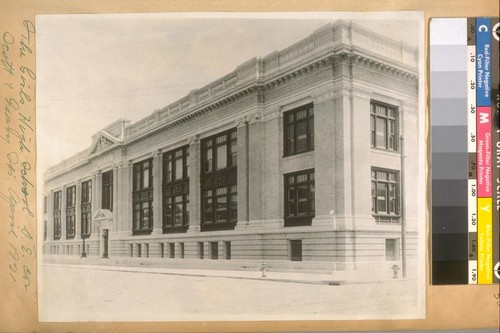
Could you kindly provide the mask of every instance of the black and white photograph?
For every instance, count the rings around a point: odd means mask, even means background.
[[[40,322],[119,321],[205,321],[425,319],[425,163],[426,157],[424,100],[424,14],[417,12],[384,12],[362,13],[313,12],[309,13],[210,13],[41,15],[36,17],[38,226],[38,289]]]

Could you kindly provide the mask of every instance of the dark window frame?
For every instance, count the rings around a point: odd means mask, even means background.
[[[53,205],[53,224],[54,228],[53,237],[54,240],[59,240],[61,237],[61,219],[62,192],[61,190],[53,192],[53,197],[54,200]]]
[[[101,208],[110,210],[112,213],[113,209],[113,185],[114,187],[113,180],[114,182],[113,175],[113,171],[112,169],[108,171],[103,173],[102,174],[102,193]]]
[[[163,158],[162,210],[162,225],[163,233],[171,233],[186,232],[189,226],[189,144],[163,153]],[[182,169],[180,177],[178,177],[178,165],[177,161],[181,161]],[[181,205],[180,214],[180,223],[178,223],[179,213],[176,208],[179,203]]]
[[[153,227],[153,158],[149,158],[133,164],[133,216],[132,235],[144,235],[151,234]],[[146,180],[146,175],[147,177],[147,183]]]
[[[371,203],[372,215],[377,222],[400,223],[400,173],[398,170],[384,169],[386,168],[371,167]],[[385,173],[385,179],[380,177]],[[380,209],[385,205],[385,210]],[[395,193],[391,195],[391,189]]]
[[[90,237],[91,232],[92,210],[92,180],[88,180],[81,183],[81,238],[86,238]]]
[[[370,144],[372,148],[395,152],[399,151],[399,110],[397,106],[373,100],[370,103]],[[377,139],[380,131],[384,138],[383,143],[379,143]],[[379,126],[379,120],[383,121],[382,126]],[[377,112],[377,108],[381,109],[383,113]]]
[[[303,226],[307,226],[312,224],[312,220],[315,216],[315,169],[308,169],[290,173],[284,175],[284,227]],[[300,199],[299,192],[304,185],[306,186],[307,199],[301,201]],[[300,204],[304,204],[308,206],[306,212],[299,212]],[[299,180],[299,177],[302,177],[305,176],[307,180]],[[289,195],[292,191],[293,198]]]
[[[314,151],[314,103],[310,103],[288,111],[283,113],[283,153],[284,157],[305,153],[310,151]],[[298,147],[299,137],[299,128],[305,123],[305,144],[304,148]],[[297,118],[305,112],[305,116],[298,119]]]
[[[200,225],[201,231],[230,230],[234,229],[237,222],[237,135],[237,129],[233,128],[226,131],[218,133],[207,138],[201,140],[201,171],[201,220]],[[225,155],[226,165],[217,169],[218,156],[217,151],[221,147],[225,147]],[[219,214],[224,213],[220,204],[225,201],[225,212],[226,218],[217,220],[216,218],[219,199]],[[207,214],[211,211],[211,215]]]
[[[74,185],[66,188],[66,213],[65,211],[66,217],[66,239],[72,239],[75,237],[76,217],[76,186]]]

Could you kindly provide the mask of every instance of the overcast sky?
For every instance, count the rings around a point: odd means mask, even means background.
[[[282,14],[237,14],[230,18],[225,14],[212,14],[211,18],[200,18],[198,13],[189,18],[166,14],[69,15],[37,16],[37,115],[38,167],[41,171],[89,147],[92,135],[119,118],[125,118],[134,122],[187,95],[191,90],[199,88],[234,70],[240,64],[256,56],[264,56],[276,50],[280,50],[308,36],[316,29],[341,17],[350,18],[374,31],[416,47],[419,36],[419,24],[415,17],[400,13],[388,14],[383,19],[365,14],[352,15],[328,13],[302,14]]]

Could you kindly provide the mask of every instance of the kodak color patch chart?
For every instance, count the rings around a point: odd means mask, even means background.
[[[431,279],[433,284],[485,284],[498,283],[500,276],[499,249],[500,170],[499,107],[500,103],[499,90],[499,18],[454,18],[450,19],[433,19],[430,24],[430,78],[431,146],[432,258]]]

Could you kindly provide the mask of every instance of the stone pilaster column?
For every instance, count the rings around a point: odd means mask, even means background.
[[[158,150],[153,153],[153,229],[152,234],[162,234],[162,178],[162,155],[160,150]]]
[[[66,206],[67,189],[65,185],[61,190],[61,240],[67,239],[66,238],[67,231],[66,228]]]
[[[371,148],[370,143],[370,112],[371,104],[369,95],[359,91],[353,90],[351,100],[351,108],[353,125],[351,129],[352,132],[349,138],[354,149],[351,150],[352,165],[354,165],[350,182],[352,185],[352,215],[354,220],[353,229],[357,226],[364,224],[373,225],[372,215],[371,188],[371,166],[381,167],[381,165],[371,165],[375,162],[373,158],[368,158],[372,153],[372,151],[381,152]],[[381,160],[394,159],[399,167],[399,155],[394,152],[388,151],[380,157]]]
[[[335,192],[337,185],[335,175],[338,170],[335,167],[337,147],[333,144],[335,141],[335,133],[339,130],[335,118],[335,113],[340,111],[335,108],[333,97],[333,91],[329,90],[322,93],[314,98],[314,127],[315,137],[314,144],[315,172],[315,217],[312,224],[316,226],[320,225],[335,228],[335,221],[334,217],[337,212]]]
[[[117,216],[117,212],[118,192],[119,181],[118,172],[118,165],[114,165],[116,166],[113,166],[113,178],[112,199],[112,205],[113,219],[114,227],[112,231],[112,232],[116,232],[118,230],[117,223],[118,223]]]
[[[200,232],[200,224],[201,218],[200,213],[201,207],[201,186],[200,182],[201,168],[201,149],[199,136],[196,135],[190,139],[189,152],[189,167],[190,171],[189,182],[189,225],[188,232]]]
[[[76,193],[75,210],[75,239],[79,239],[81,235],[81,182],[79,179],[76,184],[76,188],[75,189]]]
[[[238,218],[237,229],[248,225],[249,219],[249,152],[249,121],[246,117],[239,121],[237,128],[237,147],[238,151],[237,166],[237,176]]]
[[[132,216],[133,212],[132,195],[132,164],[128,161],[121,164],[118,168],[118,183],[117,181],[118,188],[116,200],[116,206],[117,232],[124,236],[128,236],[132,234]]]
[[[260,113],[255,113],[249,119],[248,132],[248,142],[247,149],[248,153],[247,157],[248,163],[248,181],[247,185],[248,193],[248,217],[249,221],[262,221],[262,198],[264,197],[262,194],[262,159],[264,142],[263,142],[263,125],[260,119]]]

